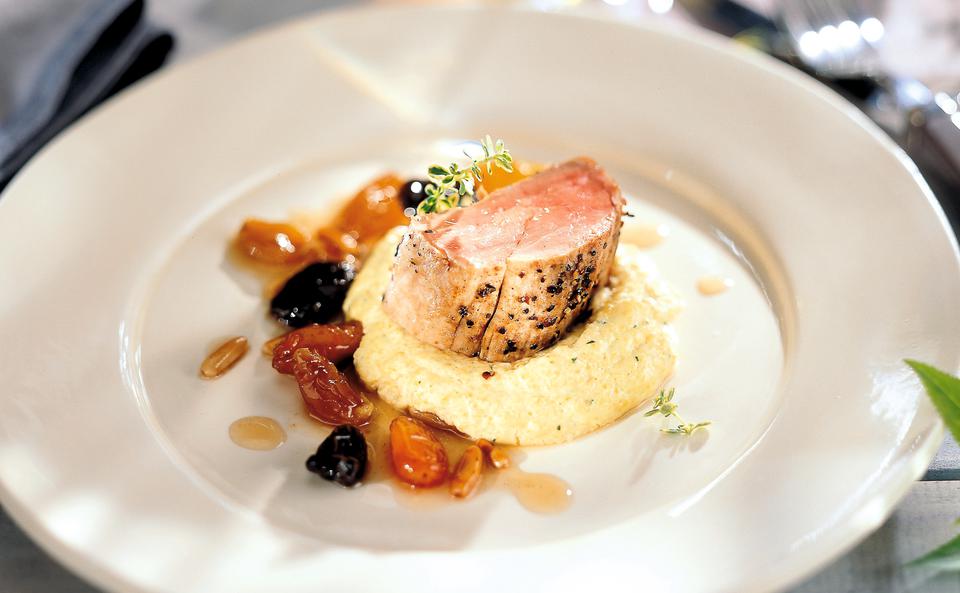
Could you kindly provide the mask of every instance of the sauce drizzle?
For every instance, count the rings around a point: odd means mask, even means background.
[[[661,243],[669,234],[669,228],[664,224],[651,224],[647,224],[629,225],[625,225],[621,232],[623,241],[641,248],[651,248]]]
[[[563,480],[551,474],[526,472],[517,468],[509,468],[501,471],[503,476],[498,476],[497,483],[512,494],[521,505],[530,511],[542,514],[552,514],[564,511],[572,504],[573,492],[569,484]]]

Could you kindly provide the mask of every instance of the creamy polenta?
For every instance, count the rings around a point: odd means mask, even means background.
[[[431,413],[474,438],[487,438],[504,444],[545,445],[568,441],[607,425],[652,397],[671,374],[676,362],[675,341],[669,323],[680,308],[673,290],[658,276],[654,264],[635,247],[620,244],[612,267],[609,285],[598,290],[591,301],[592,314],[555,345],[519,361],[491,363],[433,347],[408,334],[385,314],[380,302],[390,279],[392,259],[403,230],[395,228],[378,243],[350,288],[343,308],[348,318],[362,321],[364,334],[353,361],[361,379],[391,406]]]

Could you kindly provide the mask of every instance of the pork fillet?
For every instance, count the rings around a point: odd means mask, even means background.
[[[388,315],[417,339],[441,348],[490,361],[514,361],[554,344],[585,309],[596,286],[605,285],[618,241],[624,201],[618,187],[593,160],[579,157],[492,193],[485,199],[466,208],[455,208],[443,213],[418,216],[412,221],[398,247],[383,305]]]

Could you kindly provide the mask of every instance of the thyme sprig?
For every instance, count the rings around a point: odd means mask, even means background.
[[[661,429],[661,432],[672,434],[679,434],[690,435],[699,429],[704,428],[710,425],[710,421],[691,423],[685,422],[677,412],[678,405],[672,401],[675,394],[675,389],[671,388],[668,393],[662,390],[654,402],[653,408],[644,414],[645,418],[658,414],[668,418],[672,417],[679,423],[675,426]]]
[[[463,169],[455,162],[445,167],[437,164],[430,165],[427,173],[432,182],[424,188],[427,196],[418,206],[419,213],[441,212],[451,208],[470,204],[474,201],[475,181],[482,181],[484,169],[489,176],[495,166],[507,172],[513,172],[513,158],[503,141],[499,139],[494,142],[489,135],[479,141],[484,156],[476,160],[464,151],[464,155],[471,160],[470,165]]]

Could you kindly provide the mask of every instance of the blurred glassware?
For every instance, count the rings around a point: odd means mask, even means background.
[[[798,58],[820,76],[835,79],[862,79],[866,90],[861,107],[903,146],[935,187],[948,209],[960,212],[960,142],[960,60],[956,59],[960,52],[960,0],[781,0],[779,18],[793,43]]]
[[[885,2],[881,0],[783,0],[780,4],[780,19],[793,41],[797,55],[808,65],[819,72],[837,77],[877,74],[882,71],[881,60],[876,47],[883,42],[886,27],[876,15],[880,14]]]

